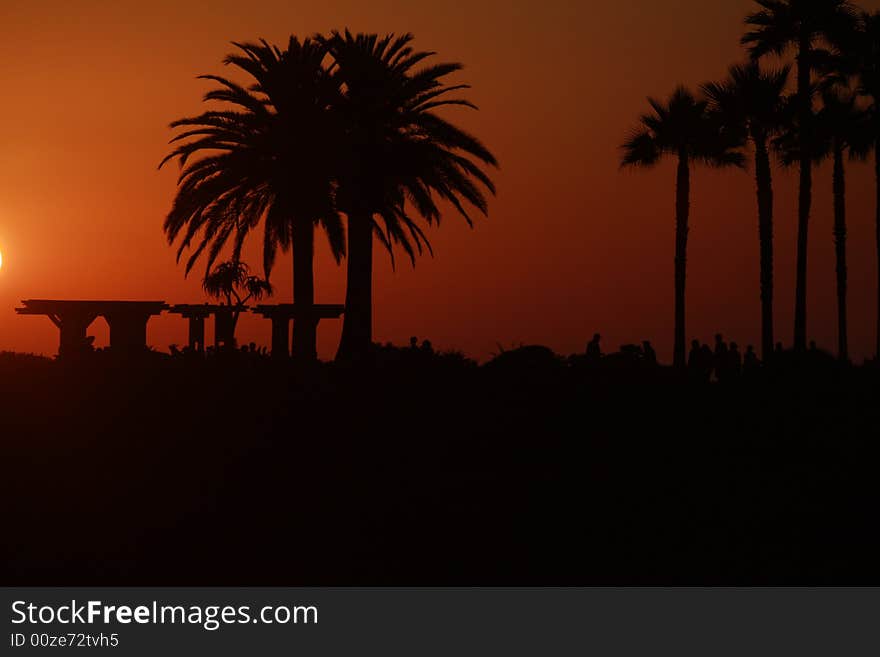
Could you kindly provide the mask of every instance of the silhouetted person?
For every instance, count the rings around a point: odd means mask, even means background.
[[[752,377],[760,368],[760,362],[754,350],[753,345],[748,345],[743,358],[743,375],[746,377]]]
[[[434,353],[433,347],[431,341],[426,339],[422,341],[421,348],[421,352],[427,355],[430,355]]]
[[[696,339],[691,342],[691,349],[688,361],[688,368],[692,379],[703,383],[707,383],[711,375],[713,360],[713,354],[707,345],[703,345]]]
[[[657,356],[655,351],[650,342],[646,340],[642,342],[642,349],[644,357],[644,360],[647,364],[652,366],[657,365]]]
[[[586,351],[586,355],[589,360],[597,360],[601,358],[602,354],[600,343],[601,338],[600,334],[596,333],[587,345]]]
[[[736,342],[731,342],[727,359],[728,375],[732,377],[739,377],[742,370],[742,357]]]
[[[712,348],[707,344],[703,343],[700,348],[701,358],[701,367],[706,383],[710,380],[712,372],[714,368],[714,354]]]
[[[414,350],[418,349],[418,338],[415,336],[411,336],[410,339],[410,348]]]
[[[700,342],[694,338],[691,343],[691,348],[688,357],[687,365],[690,370],[695,370],[698,368],[700,359]]]
[[[721,381],[728,375],[728,345],[723,339],[723,335],[719,333],[715,335],[714,359],[714,366],[716,378]]]
[[[812,340],[809,343],[809,351],[812,353],[816,353],[818,350],[816,341]]]

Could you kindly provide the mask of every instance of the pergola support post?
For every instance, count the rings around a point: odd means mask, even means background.
[[[293,356],[297,361],[304,362],[316,360],[317,355],[313,353],[298,353],[296,338],[298,334],[297,328],[302,326],[301,322],[306,322],[305,330],[312,335],[317,331],[317,327],[321,319],[337,318],[341,316],[344,311],[344,306],[336,304],[315,304],[311,306],[298,306],[294,304],[279,304],[275,305],[258,305],[252,311],[272,321],[272,355],[280,358]],[[290,339],[290,325],[291,319],[294,323],[294,344],[291,350]],[[309,339],[310,344],[314,341]]]
[[[91,350],[91,346],[88,341],[87,334],[88,328],[96,318],[96,315],[89,313],[67,312],[62,314],[58,312],[52,320],[59,328],[60,335],[59,350],[59,356],[65,358],[78,356]]]
[[[289,333],[290,318],[283,316],[277,315],[271,317],[272,327],[272,336],[271,353],[274,358],[286,358],[290,356],[290,351],[289,347],[290,341],[290,331]]]
[[[146,337],[146,328],[150,315],[138,312],[113,312],[104,316],[110,326],[110,348],[113,353],[136,354],[147,350]]]
[[[189,323],[188,345],[191,350],[199,353],[203,353],[205,349],[205,322],[206,316],[201,314],[194,314],[188,317]]]

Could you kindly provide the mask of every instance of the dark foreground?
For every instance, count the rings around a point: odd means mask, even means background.
[[[877,369],[837,367],[826,362],[788,366],[720,385],[681,381],[664,368],[554,361],[538,350],[511,355],[482,368],[456,357],[387,350],[376,368],[358,371],[327,365],[308,373],[260,358],[154,359],[135,366],[97,357],[84,366],[0,355],[0,443],[2,447],[2,580],[4,584],[249,585],[728,584],[880,584],[880,534],[877,529],[880,408]]]

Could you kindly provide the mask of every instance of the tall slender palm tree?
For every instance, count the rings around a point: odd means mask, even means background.
[[[745,23],[755,28],[742,36],[742,43],[750,46],[750,54],[755,60],[769,54],[782,55],[790,48],[796,49],[797,75],[797,121],[800,125],[799,135],[806,139],[812,113],[811,74],[821,53],[821,45],[833,45],[843,40],[853,29],[855,18],[855,7],[847,0],[755,0],[762,9],[747,16]],[[802,352],[806,349],[807,317],[807,257],[808,231],[812,193],[812,162],[807,149],[801,149],[802,156],[799,162],[799,185],[794,348]]]
[[[880,11],[873,12],[861,12],[859,16],[858,27],[848,48],[846,48],[845,56],[850,65],[849,70],[854,73],[857,93],[868,101],[865,117],[865,126],[867,141],[856,153],[866,155],[872,150],[874,155],[875,191],[875,231],[878,279],[876,292],[877,296],[877,318],[875,356],[880,363]]]
[[[761,311],[762,325],[762,355],[765,360],[772,356],[774,345],[773,310],[773,196],[772,173],[768,141],[780,131],[784,116],[784,93],[790,70],[788,66],[775,70],[762,71],[758,62],[754,61],[748,64],[732,66],[725,81],[705,84],[701,90],[709,100],[712,111],[718,112],[724,125],[730,130],[740,132],[754,147],[755,177],[757,192]]]
[[[368,353],[372,345],[372,277],[374,236],[391,251],[393,244],[400,244],[413,262],[417,252],[431,248],[409,209],[429,223],[439,222],[441,215],[438,200],[452,205],[471,225],[468,204],[484,215],[489,211],[484,189],[494,194],[495,188],[482,166],[498,166],[495,157],[479,140],[438,115],[435,110],[451,106],[476,107],[467,100],[447,97],[449,93],[469,88],[466,84],[447,85],[443,78],[463,68],[457,63],[426,64],[416,68],[434,53],[414,51],[410,34],[380,37],[374,34],[352,34],[347,30],[322,39],[334,59],[334,75],[343,82],[343,98],[340,108],[346,142],[344,162],[339,174],[338,206],[348,217],[348,256],[346,310],[338,358],[344,360],[358,359]]]
[[[248,88],[218,75],[199,76],[219,85],[205,95],[205,101],[219,101],[226,106],[173,122],[171,127],[184,129],[171,140],[175,147],[159,166],[176,157],[181,166],[177,194],[164,226],[170,244],[180,237],[178,256],[196,243],[186,265],[187,274],[208,246],[207,272],[232,236],[232,261],[238,261],[246,236],[262,223],[264,271],[268,281],[279,246],[283,252],[293,248],[294,303],[303,310],[294,325],[293,354],[303,360],[316,359],[315,320],[309,313],[314,303],[314,225],[322,225],[337,263],[346,250],[341,219],[335,205],[335,162],[338,157],[338,119],[335,111],[340,99],[340,83],[325,64],[326,48],[321,42],[291,37],[284,51],[265,42],[236,44],[240,52],[227,56],[224,62],[249,75],[253,81]]]
[[[835,247],[837,302],[838,306],[838,357],[844,361],[849,360],[847,316],[847,261],[846,243],[847,235],[845,189],[845,159],[847,152],[854,158],[863,158],[868,150],[867,143],[865,113],[857,108],[855,96],[836,86],[822,91],[822,108],[817,115],[817,129],[820,136],[820,155],[831,158],[833,163],[832,174],[832,185],[834,216],[833,232]]]
[[[806,154],[815,165],[829,158],[832,162],[833,233],[835,248],[835,261],[838,314],[838,355],[841,360],[848,360],[847,298],[847,271],[846,242],[847,238],[845,160],[848,154],[852,159],[865,159],[868,150],[865,115],[856,105],[855,95],[840,84],[842,79],[836,72],[815,87],[821,89],[822,107],[811,117],[811,127],[807,136],[799,134],[798,126],[794,123],[773,142],[783,163],[790,166],[800,162]]]
[[[670,155],[677,158],[675,225],[674,294],[675,298],[674,321],[674,366],[682,369],[685,365],[685,316],[686,264],[687,241],[689,229],[690,177],[692,164],[701,163],[713,166],[743,166],[744,157],[734,149],[739,145],[739,135],[723,131],[721,122],[707,110],[708,101],[696,98],[687,88],[678,87],[665,104],[649,97],[652,112],[641,117],[640,124],[623,144],[622,166],[654,167],[663,156]]]

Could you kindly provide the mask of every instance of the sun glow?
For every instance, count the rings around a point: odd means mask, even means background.
[[[0,251],[0,269],[2,269],[3,260],[2,251]]]

